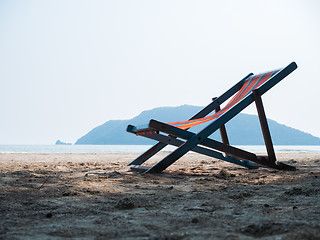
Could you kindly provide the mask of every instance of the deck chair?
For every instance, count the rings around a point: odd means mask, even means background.
[[[127,131],[159,142],[128,164],[135,171],[147,173],[160,173],[188,152],[192,151],[222,160],[249,168],[257,168],[263,166],[281,170],[295,170],[295,167],[282,163],[277,161],[265,113],[262,102],[261,96],[297,68],[296,62],[293,62],[284,68],[271,71],[255,75],[251,73],[244,78],[219,97],[213,99],[212,102],[192,117],[187,121],[167,123],[160,122],[152,119],[147,125],[141,126],[128,125]],[[255,154],[230,145],[225,127],[225,124],[253,102],[255,102],[267,152],[267,156],[259,156]],[[149,167],[141,165],[168,145],[172,145],[178,147],[153,166]],[[203,123],[207,123],[205,127],[197,134],[187,130],[192,127]],[[209,138],[211,134],[219,129],[220,131],[222,142],[217,141]],[[224,107],[220,106],[229,99],[231,99]],[[208,115],[213,112],[214,114]]]

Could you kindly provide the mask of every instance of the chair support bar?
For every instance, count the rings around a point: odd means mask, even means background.
[[[253,91],[253,95],[257,110],[260,123],[264,139],[266,148],[267,149],[268,157],[269,161],[274,162],[276,162],[276,157],[272,141],[270,131],[268,125],[266,116],[263,105],[262,101],[261,96],[258,89],[257,89]]]

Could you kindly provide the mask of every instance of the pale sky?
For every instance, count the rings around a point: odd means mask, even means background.
[[[112,0],[108,1],[54,0],[50,1],[36,0],[25,1],[0,0],[0,144],[54,144],[57,139],[72,143],[95,127],[113,119],[130,119],[142,111],[162,106],[177,106],[185,104],[203,106],[208,104],[212,97],[220,95],[250,72],[257,73],[282,67],[295,60],[299,68],[263,96],[267,117],[291,127],[299,129],[320,137],[319,110],[320,80],[319,74],[320,64],[320,2],[315,0],[278,0],[214,1],[188,0],[131,1]],[[256,114],[254,105],[243,112]]]

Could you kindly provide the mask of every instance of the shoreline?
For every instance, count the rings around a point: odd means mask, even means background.
[[[153,145],[0,145],[0,153],[140,153],[140,154],[144,152]],[[320,153],[320,146],[316,145],[274,145],[275,151],[278,153],[295,153],[299,152],[314,153]],[[266,152],[266,149],[264,145],[238,145],[234,146],[242,149],[250,152],[257,153]],[[172,146],[167,146],[163,151],[167,152],[172,151],[176,148]]]
[[[189,153],[167,169],[164,173],[153,175],[149,174],[143,175],[131,172],[126,165],[140,154],[136,153],[0,153],[0,239],[59,239],[63,238],[80,239],[221,239],[275,239],[316,239],[320,237],[320,153],[303,153],[277,153],[278,160],[297,167],[298,171],[288,172],[264,168],[252,170],[194,153]],[[149,162],[153,164],[166,154],[162,153]]]

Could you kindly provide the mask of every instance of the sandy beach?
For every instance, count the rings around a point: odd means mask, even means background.
[[[169,168],[163,174],[153,175],[142,175],[131,172],[126,165],[139,154],[22,154],[8,153],[0,155],[0,239],[166,239],[320,239],[320,153],[283,153],[277,155],[278,160],[296,166],[299,170],[292,172],[279,171],[265,168],[251,170],[193,153],[188,154]],[[159,160],[161,153],[153,162]]]

